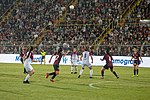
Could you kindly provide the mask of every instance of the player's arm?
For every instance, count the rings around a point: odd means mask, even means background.
[[[90,55],[91,57],[92,62],[90,63],[93,63],[93,59],[92,55]]]
[[[133,57],[133,55],[131,59],[130,61],[132,61]]]
[[[100,58],[101,61],[104,61],[105,57],[105,55],[102,59]]]
[[[71,63],[73,63],[72,60],[72,52],[71,55]]]
[[[55,54],[51,54],[53,55],[50,57],[49,63],[50,63],[52,59]]]
[[[90,63],[93,63],[92,51],[91,53],[90,51],[90,55],[92,62]]]
[[[140,58],[143,64],[143,62],[142,57],[140,55]]]

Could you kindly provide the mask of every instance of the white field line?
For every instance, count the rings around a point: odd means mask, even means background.
[[[100,81],[102,82],[91,83],[90,82],[89,87],[97,89],[101,89],[98,87],[94,86],[94,85],[103,83],[108,82],[114,82],[112,81]]]

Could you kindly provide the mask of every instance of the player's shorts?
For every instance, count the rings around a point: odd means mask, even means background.
[[[110,67],[110,70],[113,70],[113,66],[109,66],[107,63],[104,67],[105,69],[109,69]]]
[[[45,59],[45,56],[42,56],[42,59]]]
[[[33,68],[29,63],[24,63],[24,67],[26,70],[26,72],[30,72],[34,69]]]
[[[134,60],[134,65],[139,65],[140,63],[140,61],[138,60]]]
[[[53,65],[53,67],[55,71],[59,71],[59,65]]]
[[[77,65],[77,60],[72,60],[72,65]]]
[[[84,63],[82,63],[82,68],[84,68],[86,66],[90,68],[91,67],[93,66],[88,62]]]

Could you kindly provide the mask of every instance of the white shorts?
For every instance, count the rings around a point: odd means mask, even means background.
[[[72,65],[77,65],[77,60],[72,60]]]
[[[84,63],[83,61],[82,68],[84,68],[86,66],[90,68],[91,67],[93,66],[88,62]]]
[[[31,72],[33,69],[33,67],[28,63],[24,63],[24,68],[25,68],[27,72]]]

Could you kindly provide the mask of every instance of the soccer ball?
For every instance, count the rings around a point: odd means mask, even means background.
[[[70,5],[69,7],[70,9],[74,9],[74,5]]]

